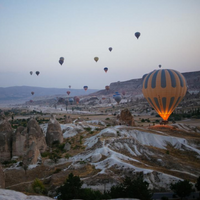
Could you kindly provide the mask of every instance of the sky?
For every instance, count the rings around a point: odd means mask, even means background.
[[[162,65],[162,69],[173,69],[181,72],[200,71],[200,0],[90,0],[0,0],[0,87],[21,86],[33,86],[51,88],[68,88],[69,84],[74,89],[81,89],[85,85],[92,89],[103,89],[112,82],[123,81],[140,78],[145,74],[160,68],[157,66]],[[64,62],[61,66],[58,61],[60,57],[64,57]],[[137,39],[134,32],[140,32],[141,36]],[[93,57],[99,57],[99,61],[95,62]],[[37,71],[41,71],[39,77],[34,73]],[[104,67],[108,67],[108,72],[104,73]],[[107,49],[110,47],[114,48],[111,52]],[[33,75],[30,75],[30,71],[33,71]]]

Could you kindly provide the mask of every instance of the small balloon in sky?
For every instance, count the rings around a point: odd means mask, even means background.
[[[135,35],[137,39],[139,38],[141,34],[139,33],[141,32],[136,32]]]
[[[112,47],[109,47],[109,51],[111,52],[112,51]]]
[[[94,59],[96,62],[100,59],[98,57],[94,57]]]
[[[64,57],[60,57],[59,63],[60,63],[61,66],[64,62]]]
[[[107,66],[106,68],[105,66],[104,71],[107,72],[108,70]]]

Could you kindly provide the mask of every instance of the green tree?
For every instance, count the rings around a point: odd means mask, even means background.
[[[195,186],[198,192],[199,190],[200,192],[200,175],[197,179],[197,181],[195,185]],[[200,194],[199,192],[199,196],[200,198]]]
[[[63,200],[69,200],[74,198],[76,199],[80,198],[80,190],[83,183],[80,179],[79,176],[74,176],[71,172],[68,176],[68,177],[64,183],[64,185],[58,188],[57,191],[58,199]]]
[[[44,185],[43,184],[40,180],[36,178],[32,184],[32,187],[35,192],[39,194],[40,194],[44,193],[45,189]]]
[[[179,180],[178,182],[173,184],[173,182],[170,186],[170,189],[177,195],[182,199],[185,197],[190,195],[193,190],[192,188],[192,184],[187,180],[181,181]]]
[[[126,177],[124,181],[120,184],[112,187],[109,193],[109,195],[113,198],[137,198],[141,200],[151,200],[152,194],[150,190],[148,188],[149,184],[145,181],[143,181],[143,175],[139,175],[137,178],[132,180],[130,177]]]

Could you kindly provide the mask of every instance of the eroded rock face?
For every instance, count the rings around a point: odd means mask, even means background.
[[[0,162],[2,162],[6,160],[9,160],[11,158],[12,154],[12,134],[13,130],[10,123],[6,120],[2,120],[1,122],[0,120]]]
[[[22,127],[18,127],[13,135],[12,144],[12,156],[23,156],[23,163],[26,165],[32,164],[36,164],[37,162],[39,156],[40,158],[40,152],[44,152],[47,148],[46,140],[43,132],[36,120],[32,118],[33,119],[30,119],[27,125],[27,128]]]
[[[27,130],[26,143],[26,147],[30,147],[34,141],[37,146],[37,148],[41,151],[39,152],[44,152],[46,150],[47,146],[44,134],[41,128],[36,120],[32,118],[33,119],[30,119],[27,125]]]
[[[131,113],[128,109],[124,109],[124,111],[123,109],[118,117],[119,120],[121,124],[129,125],[130,126],[135,126],[134,118],[133,117]]]
[[[36,143],[34,141],[26,152],[23,158],[23,163],[28,166],[30,164],[36,164],[38,160],[38,159],[40,156],[40,152],[38,148]]]
[[[0,164],[0,188],[5,188],[5,178],[3,170]]]
[[[71,116],[67,116],[66,115],[65,120],[66,125],[68,123],[72,123],[72,118],[69,117]]]
[[[12,155],[15,156],[23,156],[24,152],[25,151],[26,151],[25,147],[26,135],[27,131],[26,131],[27,129],[21,126],[19,127],[18,127],[13,135],[12,144]]]
[[[64,142],[63,141],[63,136],[61,128],[59,123],[53,115],[52,115],[48,124],[48,126],[46,136],[46,141],[48,146],[51,146],[53,142],[58,141],[60,143]]]

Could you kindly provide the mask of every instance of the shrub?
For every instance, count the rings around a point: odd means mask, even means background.
[[[40,180],[36,178],[32,184],[32,187],[35,192],[39,194],[42,194],[45,190],[45,188],[43,184]]]

